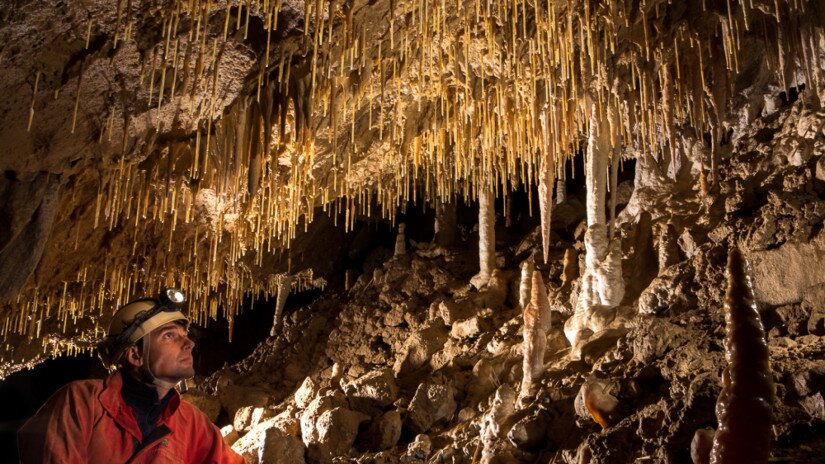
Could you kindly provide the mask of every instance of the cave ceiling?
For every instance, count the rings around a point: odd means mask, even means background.
[[[596,123],[609,134],[609,158],[651,157],[665,164],[683,156],[699,160],[699,196],[714,184],[715,150],[731,128],[748,122],[768,87],[784,92],[804,81],[813,106],[825,98],[825,8],[820,2],[803,0],[685,1],[378,0],[50,1],[3,0],[0,10],[0,163],[5,174],[0,184],[0,287],[3,372],[11,359],[33,361],[51,354],[89,349],[102,334],[108,317],[120,303],[170,284],[188,292],[192,319],[203,323],[222,314],[232,321],[245,295],[271,296],[285,272],[295,276],[293,286],[323,286],[324,252],[291,254],[310,238],[319,221],[348,230],[359,216],[393,218],[406,201],[448,202],[457,197],[472,201],[482,187],[502,197],[517,188],[549,182],[563,171],[564,162],[583,153]]]

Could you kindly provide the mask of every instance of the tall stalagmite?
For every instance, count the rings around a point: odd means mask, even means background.
[[[774,386],[769,359],[770,355],[761,318],[755,304],[751,280],[746,269],[747,264],[740,250],[734,247],[728,254],[728,286],[725,301],[725,316],[726,324],[725,355],[728,365],[723,372],[723,387],[717,401],[716,410],[718,425],[711,454],[711,464],[767,463],[772,439],[771,425],[773,416]]]
[[[495,240],[495,196],[493,190],[486,186],[482,186],[478,191],[479,210],[479,273],[471,279],[471,282],[477,289],[487,284],[496,265]]]

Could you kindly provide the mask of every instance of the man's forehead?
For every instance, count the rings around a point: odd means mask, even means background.
[[[178,321],[171,321],[162,325],[153,331],[153,333],[160,333],[165,332],[171,330],[179,330],[183,332],[188,332],[185,326]]]

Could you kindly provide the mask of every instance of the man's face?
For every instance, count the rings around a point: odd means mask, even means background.
[[[148,335],[151,339],[149,345],[149,360],[151,371],[155,377],[165,381],[176,382],[193,377],[195,373],[193,363],[192,350],[195,344],[188,336],[185,328],[177,322],[170,322],[154,330]]]

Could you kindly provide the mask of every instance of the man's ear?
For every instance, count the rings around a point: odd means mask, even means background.
[[[144,361],[143,359],[141,350],[135,345],[131,345],[125,350],[123,357],[125,362],[128,366],[137,367],[141,367]]]

